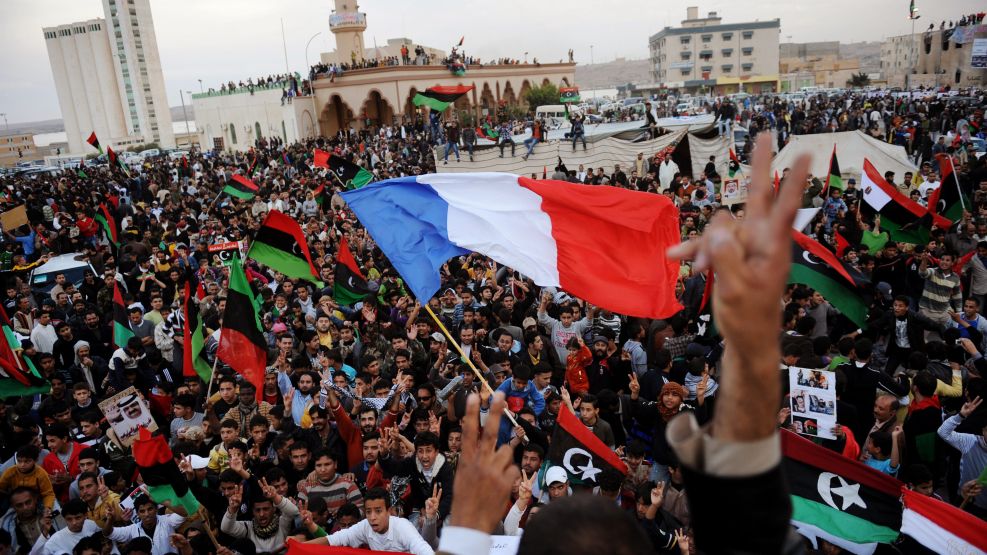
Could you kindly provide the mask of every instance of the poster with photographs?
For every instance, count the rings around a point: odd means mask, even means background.
[[[835,372],[823,370],[789,367],[791,420],[796,433],[828,439],[837,439],[831,430],[837,425],[836,414]]]
[[[741,174],[736,177],[727,179],[723,181],[721,189],[721,200],[723,205],[728,206],[747,202],[750,180]]]
[[[152,432],[158,429],[156,422],[152,418],[147,401],[131,386],[125,390],[99,403],[99,407],[113,431],[119,440],[120,444],[129,448],[137,436],[139,427],[143,426]]]
[[[141,484],[121,500],[120,507],[125,510],[129,509],[133,512],[131,519],[131,523],[140,523],[140,518],[134,507],[135,500],[141,495],[149,495],[146,485]]]

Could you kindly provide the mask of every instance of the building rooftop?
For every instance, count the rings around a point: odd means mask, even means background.
[[[649,38],[649,42],[653,42],[667,36],[686,35],[707,32],[717,32],[740,31],[756,29],[761,29],[780,28],[780,19],[773,20],[700,26],[692,27],[677,27],[679,28],[666,27]]]

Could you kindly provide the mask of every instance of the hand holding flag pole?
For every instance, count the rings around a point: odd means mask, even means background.
[[[426,302],[423,306],[446,338],[448,343],[454,347],[461,357],[473,372],[478,380],[490,394],[492,399],[495,392],[487,381],[458,344],[444,325],[437,317],[435,313]],[[519,425],[513,414],[509,411],[505,410],[505,415],[515,428]],[[524,443],[528,443],[527,437],[523,439]]]

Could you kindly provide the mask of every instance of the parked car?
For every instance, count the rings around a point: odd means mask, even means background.
[[[30,273],[29,282],[33,292],[40,294],[45,293],[49,294],[56,283],[57,274],[65,274],[66,283],[72,283],[78,288],[82,284],[86,270],[96,273],[92,266],[82,253],[71,253],[53,257],[43,264],[34,268]]]

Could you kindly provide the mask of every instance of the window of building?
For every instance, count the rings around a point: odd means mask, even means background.
[[[685,60],[689,59],[691,56],[691,51],[684,51],[679,54],[681,54],[681,58]]]
[[[681,74],[683,75],[687,75],[691,73],[691,68],[681,68]]]
[[[731,56],[732,54],[732,48],[725,48],[721,50],[721,54],[724,56]]]
[[[711,42],[713,35],[711,34],[705,34],[700,36],[703,43],[706,43]]]
[[[751,71],[753,67],[753,64],[751,63],[743,63],[742,66],[743,71]]]
[[[742,33],[742,38],[746,40],[752,39],[755,32],[751,31],[745,31],[743,32]]]
[[[753,47],[743,47],[742,50],[743,55],[748,56],[752,55],[753,51]]]
[[[722,65],[721,66],[721,70],[725,72],[729,72],[732,71],[733,64],[724,64]]]
[[[710,50],[703,50],[705,51],[701,51],[699,55],[700,59],[705,60],[703,61],[708,61],[712,58],[713,54],[714,53]]]
[[[702,72],[710,72],[713,70],[713,66],[709,65],[705,66],[702,66],[701,69]]]
[[[722,40],[727,41],[732,40],[732,33],[728,32],[726,33],[722,33],[721,36]]]
[[[680,37],[680,43],[683,44],[689,44],[691,40],[691,37],[689,36],[682,36],[684,37]]]

